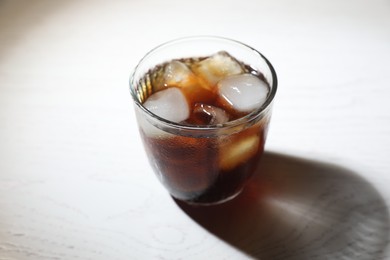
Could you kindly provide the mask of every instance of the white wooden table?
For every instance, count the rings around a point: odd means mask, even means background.
[[[194,259],[351,260],[389,259],[390,147],[390,2],[385,0],[320,0],[182,1],[101,1],[0,0],[0,260],[109,259]],[[160,43],[179,37],[199,34],[225,36],[247,43],[265,54],[276,68],[279,78],[279,87],[262,167],[244,193],[231,203],[217,207],[193,208],[175,202],[158,182],[148,164],[139,138],[128,87],[128,80],[131,70],[146,52]]]

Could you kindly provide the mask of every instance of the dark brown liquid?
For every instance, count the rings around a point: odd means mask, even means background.
[[[157,138],[151,138],[144,135],[144,142],[151,164],[161,181],[175,198],[196,203],[212,203],[217,202],[237,193],[242,189],[246,181],[256,169],[263,151],[266,131],[265,126],[257,126],[256,133],[250,133],[255,134],[259,137],[259,144],[256,150],[250,158],[243,161],[231,169],[223,169],[219,166],[220,158],[220,152],[217,138],[198,138],[178,136],[161,139]],[[235,137],[235,143],[243,139],[248,135],[248,131],[237,133]]]
[[[260,121],[241,131],[228,136],[201,138],[182,136],[169,134],[163,137],[149,136],[141,130],[141,133],[150,162],[160,180],[175,198],[196,203],[214,203],[228,198],[236,194],[241,190],[248,179],[256,169],[263,151],[268,124],[267,116]],[[228,111],[218,103],[215,92],[200,92],[190,90],[186,96],[191,107],[203,106],[207,113],[208,106],[220,107],[225,110],[230,120],[234,120],[245,115],[231,110]],[[159,79],[164,63],[147,74],[145,82],[149,82],[152,86],[147,89],[152,89],[151,93],[170,87],[159,83]],[[209,125],[211,118],[209,114],[191,112],[190,118],[181,123],[187,125]],[[251,73],[264,80],[262,73],[252,70],[248,66],[242,65],[246,73]],[[182,60],[182,62],[191,65],[190,63],[204,58]],[[196,99],[200,96],[200,100]]]

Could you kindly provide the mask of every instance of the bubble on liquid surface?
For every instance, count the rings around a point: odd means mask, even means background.
[[[190,119],[190,123],[198,125],[214,125],[221,124],[225,123],[229,121],[229,116],[223,109],[210,105],[200,103],[196,103],[194,107],[191,118]]]
[[[196,74],[202,78],[212,86],[216,85],[218,81],[228,76],[233,75],[240,74],[244,72],[244,71],[240,63],[231,56],[225,51],[221,51],[193,65],[192,69]]]
[[[162,90],[155,93],[150,96],[143,105],[147,109],[158,116],[170,121],[178,123],[187,119],[190,113],[188,104],[186,99],[184,95],[180,89],[172,87],[167,89]]]
[[[250,112],[255,109],[263,105],[267,97],[269,90],[268,85],[263,81],[254,75],[250,74],[241,74],[227,77],[218,82],[218,91],[220,102],[225,106],[229,106],[235,110],[239,112]]]

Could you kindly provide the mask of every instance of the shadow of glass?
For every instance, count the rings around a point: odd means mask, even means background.
[[[266,260],[270,259],[275,260],[302,260],[306,259],[315,260],[331,259],[358,260],[384,259],[389,237],[389,216],[388,209],[383,199],[373,186],[353,172],[347,169],[325,163],[268,152],[264,154],[261,164],[261,172],[257,172],[245,190],[235,199],[224,204],[213,206],[193,206],[176,200],[179,207],[195,221],[209,231],[251,257]]]

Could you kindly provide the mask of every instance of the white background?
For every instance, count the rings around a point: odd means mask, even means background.
[[[0,259],[251,259],[390,259],[387,247],[389,237],[390,159],[390,2],[386,0],[320,0],[176,1],[102,1],[0,0]],[[279,86],[261,173],[256,174],[254,186],[256,197],[248,206],[245,198],[224,207],[213,209],[190,209],[176,204],[159,183],[150,169],[140,141],[128,88],[128,77],[141,57],[153,47],[168,40],[189,35],[216,35],[232,38],[248,44],[262,52],[273,64],[278,74]]]

